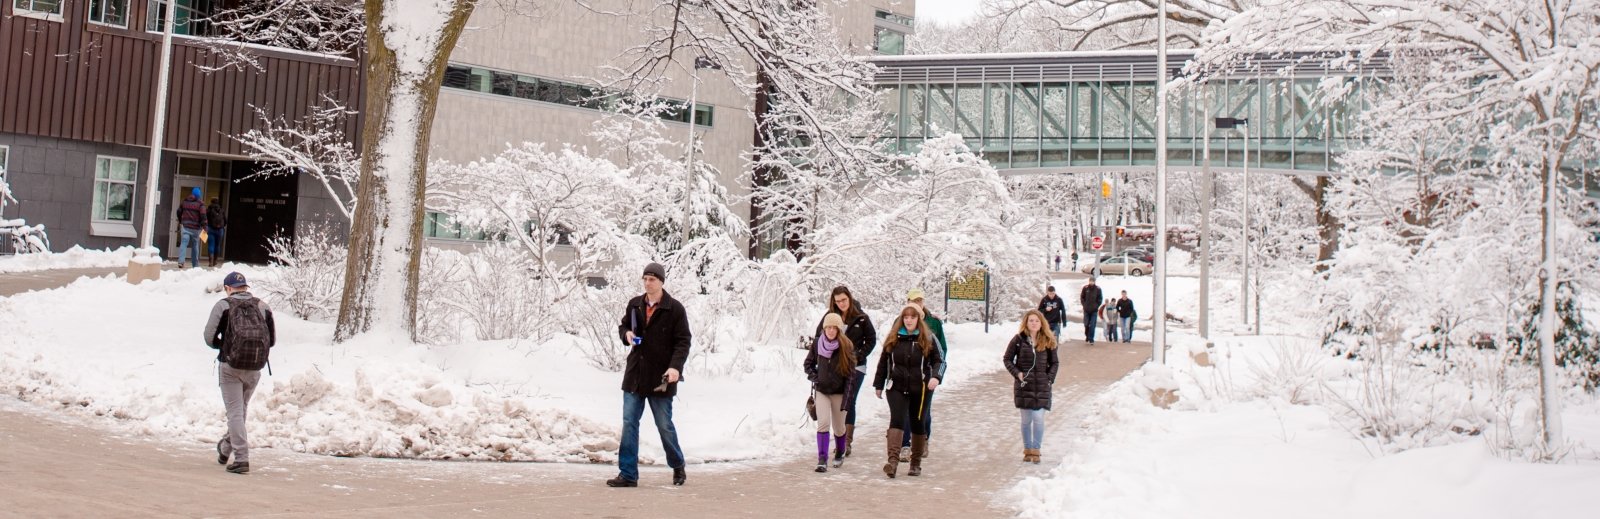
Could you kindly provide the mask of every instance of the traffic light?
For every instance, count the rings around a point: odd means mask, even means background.
[[[1111,196],[1111,192],[1112,188],[1109,180],[1104,180],[1103,178],[1101,185],[1101,194],[1103,198],[1108,198]]]
[[[1117,238],[1118,237],[1123,237],[1125,232],[1125,228],[1121,226],[1117,226],[1115,230]]]

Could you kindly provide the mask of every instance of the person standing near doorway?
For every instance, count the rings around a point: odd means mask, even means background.
[[[179,265],[182,266],[186,257],[193,251],[192,266],[197,268],[199,264],[200,244],[200,235],[204,227],[206,219],[206,206],[200,201],[201,189],[196,186],[179,206],[175,215],[180,225],[180,246]]]
[[[220,262],[219,251],[223,250],[221,246],[224,237],[227,221],[226,215],[218,197],[213,197],[206,209],[206,223],[208,238],[209,266],[214,267]]]

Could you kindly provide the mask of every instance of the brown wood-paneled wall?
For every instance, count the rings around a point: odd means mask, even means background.
[[[63,16],[52,20],[16,15],[12,0],[0,0],[0,125],[1,132],[140,146],[149,146],[159,61],[160,35],[144,31],[147,0],[129,0],[130,29],[87,22],[88,0],[63,0]],[[175,150],[245,157],[243,148],[229,137],[263,125],[253,108],[261,107],[273,116],[295,121],[321,105],[324,94],[351,109],[358,109],[362,86],[361,67],[356,60],[264,49],[251,51],[260,67],[234,67],[208,72],[204,67],[218,67],[226,61],[197,41],[182,36],[174,38],[168,117],[164,147]],[[360,130],[358,118],[350,116],[345,122],[347,139],[356,140]]]

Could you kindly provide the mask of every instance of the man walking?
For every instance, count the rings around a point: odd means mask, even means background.
[[[631,349],[627,357],[622,384],[623,396],[623,428],[618,457],[619,475],[605,482],[609,487],[638,487],[638,440],[640,421],[645,404],[649,404],[669,465],[673,470],[673,485],[682,485],[686,482],[685,461],[672,420],[672,400],[690,349],[691,335],[685,308],[662,289],[666,274],[663,266],[652,262],[645,269],[641,279],[645,293],[629,301],[619,327],[619,337]]]
[[[1038,309],[1045,317],[1053,336],[1060,340],[1061,328],[1066,318],[1065,303],[1057,294],[1054,286],[1047,286],[1047,293],[1038,305]]]
[[[200,200],[201,189],[196,186],[178,207],[175,215],[180,223],[180,245],[179,266],[182,267],[186,257],[193,253],[192,266],[198,268],[200,251],[200,235],[206,220],[206,207]]]
[[[1085,337],[1087,342],[1092,345],[1095,341],[1095,329],[1100,308],[1104,301],[1102,291],[1095,283],[1095,277],[1090,277],[1080,292],[1080,300],[1083,310],[1083,319],[1085,327]]]
[[[1121,319],[1121,327],[1123,335],[1123,342],[1130,342],[1133,334],[1133,326],[1137,318],[1137,314],[1132,301],[1125,290],[1121,292],[1121,297],[1117,302],[1118,313]]]
[[[204,329],[204,339],[209,346],[218,350],[218,377],[226,413],[228,434],[217,443],[218,463],[224,465],[227,472],[241,474],[249,473],[249,456],[246,424],[248,403],[260,378],[260,371],[267,363],[270,349],[275,343],[275,321],[267,303],[251,295],[246,277],[238,272],[232,272],[225,277],[223,285],[227,295],[213,306]],[[231,454],[232,464],[228,463]]]

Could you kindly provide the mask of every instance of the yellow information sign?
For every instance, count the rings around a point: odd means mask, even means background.
[[[966,272],[963,279],[959,276],[953,276],[948,280],[947,289],[947,299],[954,300],[982,301],[986,299],[987,285],[987,277],[985,271],[981,269],[973,269]]]

